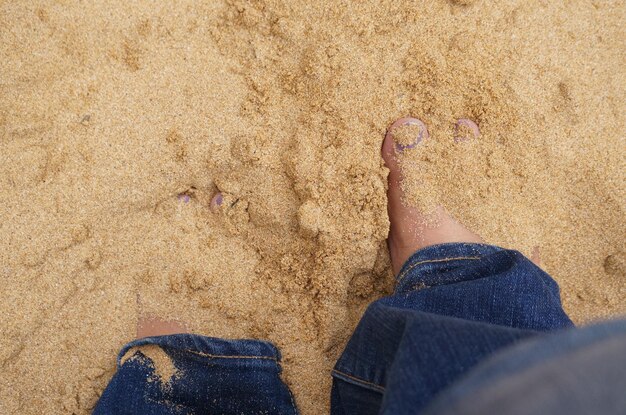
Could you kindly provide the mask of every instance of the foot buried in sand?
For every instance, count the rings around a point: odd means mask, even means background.
[[[137,338],[168,335],[184,333],[187,333],[188,331],[184,323],[174,320],[165,320],[158,317],[149,315],[147,316],[140,317],[137,322]]]
[[[435,207],[432,212],[426,212],[416,207],[410,206],[406,203],[401,185],[403,178],[402,169],[399,161],[403,154],[412,151],[422,142],[429,139],[427,127],[422,121],[414,118],[401,118],[390,126],[384,140],[382,153],[386,166],[389,170],[388,183],[388,211],[390,222],[390,230],[388,238],[388,243],[394,273],[398,273],[400,269],[409,256],[419,249],[436,244],[457,242],[480,243],[484,242],[482,238],[458,222],[441,206]],[[459,121],[462,133],[471,133],[469,137],[478,137],[479,133],[476,124],[469,120],[463,119]],[[460,131],[457,127],[457,136]],[[455,140],[459,142],[465,140]]]

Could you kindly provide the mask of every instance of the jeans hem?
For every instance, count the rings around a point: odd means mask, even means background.
[[[437,264],[452,263],[460,265],[468,261],[474,261],[479,260],[488,255],[505,250],[506,249],[493,245],[478,243],[443,243],[429,246],[421,249],[412,254],[404,264],[396,277],[397,291],[406,291],[407,280],[411,280],[410,284],[419,287],[426,287],[431,285],[427,277],[420,277],[420,274]]]
[[[335,378],[340,379],[346,382],[354,385],[363,387],[370,390],[381,393],[384,393],[385,387],[376,383],[370,382],[364,379],[343,372],[337,369],[332,369],[332,376]]]
[[[166,349],[181,351],[190,353],[212,359],[254,359],[280,361],[281,357],[279,350],[271,343],[259,340],[248,339],[242,340],[230,340],[210,337],[189,333],[160,336],[146,337],[134,340],[122,347],[117,359],[118,368],[121,367],[124,356],[133,348],[148,345],[156,345]]]

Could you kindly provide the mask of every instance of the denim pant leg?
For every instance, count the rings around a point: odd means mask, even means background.
[[[93,413],[99,415],[139,414],[144,415],[196,414],[298,414],[290,392],[280,378],[280,352],[270,343],[253,340],[226,340],[190,334],[173,335],[143,338],[127,344],[121,351],[118,358],[118,369],[97,404]],[[163,379],[164,374],[170,379]]]
[[[397,286],[393,295],[379,300],[370,305],[334,368],[331,409],[332,415],[370,414],[387,413],[391,414],[418,413],[439,393],[490,355],[521,340],[544,333],[574,326],[562,308],[558,286],[552,278],[518,252],[488,245],[455,243],[432,246],[415,252],[404,265],[397,278]]]
[[[561,414],[574,415],[600,414],[605,415],[626,415],[626,319],[605,322],[577,329],[565,330],[545,336],[539,336],[503,350],[481,363],[468,374],[434,399],[424,411],[424,415],[480,415],[484,414],[533,415]]]

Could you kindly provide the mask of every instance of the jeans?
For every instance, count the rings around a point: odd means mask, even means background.
[[[607,368],[611,373],[599,371],[596,377],[611,376],[615,385],[625,385],[624,357],[603,366],[593,359],[580,364],[571,355],[596,347],[596,357],[626,356],[626,323],[619,322],[584,330],[576,330],[562,308],[558,286],[552,278],[518,252],[488,245],[454,243],[427,247],[414,253],[399,272],[394,294],[371,303],[332,371],[331,411],[332,415],[412,414],[483,413],[542,413],[541,401],[556,411],[564,399],[515,399],[515,378],[537,369],[536,380],[525,386],[542,387],[549,361],[568,355],[574,360],[564,360],[569,367]],[[189,334],[142,338],[127,344],[120,352],[117,371],[94,409],[95,414],[298,414],[292,395],[280,378],[280,353],[272,344],[257,340],[225,340]],[[151,361],[137,346],[158,345],[177,370],[165,387],[159,380]],[[594,407],[609,402],[620,410],[626,410],[616,394],[613,398],[603,396],[600,402],[587,402]],[[532,412],[524,401],[534,403],[538,412]],[[568,391],[557,384],[550,386],[555,390]],[[548,396],[561,396],[556,391]]]

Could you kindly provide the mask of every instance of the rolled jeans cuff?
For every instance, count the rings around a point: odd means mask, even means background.
[[[117,357],[118,368],[122,366],[124,356],[132,349],[142,346],[151,345],[156,345],[173,354],[189,353],[213,359],[231,359],[235,358],[240,359],[258,359],[279,362],[281,358],[280,352],[275,346],[268,342],[248,339],[242,340],[230,340],[185,333],[186,334],[177,334],[160,336],[146,337],[134,340],[123,346]]]
[[[396,293],[402,293],[428,287],[459,282],[467,278],[467,274],[452,273],[446,272],[460,267],[464,267],[471,263],[475,262],[495,253],[507,251],[503,248],[492,245],[475,243],[445,243],[426,247],[417,251],[409,257],[402,267],[396,278]]]

